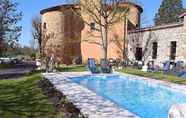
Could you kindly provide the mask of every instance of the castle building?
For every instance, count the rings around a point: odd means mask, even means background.
[[[91,29],[93,27],[97,27],[93,20],[89,19],[86,14],[80,14],[84,17],[80,17],[74,13],[74,10],[80,10],[79,5],[74,5],[68,4],[66,5],[62,5],[49,8],[45,9],[41,11],[42,19],[43,34],[45,35],[43,39],[43,46],[45,54],[49,56],[53,55],[58,63],[65,64],[72,64],[73,60],[80,57],[82,58],[83,63],[86,63],[88,58],[94,58],[98,61],[103,58],[101,45],[99,45],[101,42],[100,32]],[[124,2],[119,4],[123,7],[127,7],[129,10],[127,24],[123,21],[115,24],[109,29],[108,38],[108,58],[119,59],[123,59],[123,43],[124,35],[127,30],[132,29],[140,28],[140,17],[143,10],[139,5],[132,3],[128,2]],[[88,20],[92,27],[88,25],[83,22],[85,19]]]

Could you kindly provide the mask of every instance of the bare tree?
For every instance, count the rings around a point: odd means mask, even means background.
[[[36,44],[36,40],[32,39],[30,40],[29,41],[29,46],[32,50],[36,50],[37,49]]]
[[[17,6],[18,4],[14,2],[13,2],[10,0],[0,0],[0,54],[1,56],[3,52],[5,47],[3,46],[8,45],[13,47],[18,41],[18,39],[21,34],[21,32],[20,34],[22,28],[20,27],[22,26],[18,26],[18,21],[20,21],[22,17],[22,13],[17,10]]]
[[[76,1],[78,0],[73,0],[73,2],[77,4],[77,3],[81,10],[77,12],[77,10],[74,12],[78,15],[81,16],[83,20],[86,25],[90,26],[92,25],[90,21],[90,19],[94,22],[96,27],[93,29],[100,33],[101,39],[101,43],[99,43],[101,46],[103,50],[103,58],[106,59],[107,59],[108,45],[108,37],[109,29],[115,24],[119,22],[124,21],[125,17],[126,17],[129,10],[127,7],[124,7],[120,4],[125,1],[123,0],[84,0]],[[84,18],[84,17],[88,17],[89,18]]]
[[[37,41],[38,46],[41,60],[43,69],[47,69],[48,62],[49,60],[48,61],[49,56],[50,56],[52,55],[48,55],[46,54],[51,53],[52,50],[53,52],[53,48],[56,48],[52,45],[47,43],[49,42],[48,41],[54,38],[55,38],[55,37],[54,33],[50,32],[47,32],[47,30],[42,28],[42,24],[41,17],[37,16],[33,18],[32,21],[32,34],[33,40],[31,41]]]
[[[32,32],[32,36],[34,40],[37,40],[39,51],[41,56],[42,54],[42,25],[41,18],[38,16],[37,16],[33,18],[32,21],[32,30],[33,28]]]

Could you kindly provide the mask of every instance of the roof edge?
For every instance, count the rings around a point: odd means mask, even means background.
[[[64,5],[59,5],[47,8],[40,11],[40,14],[43,14],[47,12],[59,10],[59,9],[64,8],[79,8],[77,6],[79,5],[77,4],[62,4]],[[141,6],[131,2],[123,2],[120,4],[127,4],[132,5],[136,7],[137,7],[141,14],[143,12],[143,8]]]
[[[47,12],[59,10],[59,9],[64,8],[79,8],[77,6],[79,5],[77,4],[62,4],[64,5],[59,5],[48,8],[44,9],[40,11],[40,14],[43,14]]]
[[[134,33],[143,32],[157,30],[165,29],[169,28],[173,28],[182,26],[185,24],[182,22],[177,23],[169,24],[165,25],[155,26],[142,28],[133,30],[131,30],[127,33],[131,34]]]
[[[136,7],[137,7],[141,14],[143,12],[143,8],[139,5],[135,3],[131,2],[121,2],[121,4],[127,4],[132,5]]]

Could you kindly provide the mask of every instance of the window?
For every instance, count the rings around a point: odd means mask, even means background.
[[[94,22],[93,22],[89,24],[91,25],[90,26],[91,30],[95,30],[96,29],[95,25],[96,26]]]
[[[176,41],[172,41],[171,43],[170,52],[170,58],[171,60],[175,60],[176,56],[176,55],[177,42]]]
[[[152,51],[152,57],[153,59],[157,59],[157,53],[158,43],[157,42],[153,42]]]
[[[47,24],[45,22],[43,25],[43,29],[47,29]]]
[[[135,56],[136,60],[141,61],[142,59],[142,48],[138,47],[137,46]]]

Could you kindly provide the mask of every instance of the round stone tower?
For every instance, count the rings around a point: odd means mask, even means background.
[[[140,27],[141,17],[141,13],[143,12],[143,8],[140,6],[131,2],[124,2],[120,4],[122,5],[121,6],[128,8],[129,10],[128,16],[127,16],[129,21],[133,24],[131,25],[134,25],[134,27]]]
[[[55,59],[55,61],[61,64],[72,64],[73,59],[80,58],[81,56],[81,31],[83,28],[83,24],[81,18],[77,15],[75,15],[73,10],[78,10],[80,9],[76,6],[72,5],[59,5],[61,6],[57,6],[42,10],[41,12],[42,18],[43,40],[42,45],[44,52],[46,56],[51,56],[53,55]]]

